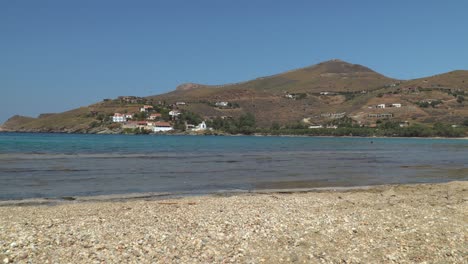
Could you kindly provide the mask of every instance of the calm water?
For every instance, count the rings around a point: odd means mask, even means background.
[[[10,199],[132,193],[139,192],[178,192],[201,193],[222,190],[247,190],[267,188],[302,188],[336,186],[354,186],[397,183],[443,182],[453,180],[468,180],[468,140],[428,139],[332,138],[296,137],[266,137],[166,136],[90,135],[0,133],[0,200]]]

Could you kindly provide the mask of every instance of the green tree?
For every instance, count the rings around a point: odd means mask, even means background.
[[[203,120],[198,114],[188,111],[183,111],[179,117],[179,120],[183,122],[185,122],[185,121],[190,124],[196,125],[202,122]]]
[[[244,127],[248,127],[255,128],[256,122],[254,115],[252,113],[248,113],[239,117],[239,119],[238,123],[239,123],[238,127],[240,128]]]
[[[280,128],[280,126],[278,122],[274,121],[271,126],[271,130],[279,130]]]
[[[382,123],[379,127],[383,129],[398,129],[399,127],[399,123],[397,122],[390,121],[386,121]]]
[[[467,118],[463,121],[462,125],[468,127],[468,118]]]

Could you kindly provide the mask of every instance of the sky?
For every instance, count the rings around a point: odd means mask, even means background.
[[[164,93],[173,90],[182,83],[222,84],[248,80],[314,64],[336,58],[352,63],[364,65],[387,76],[399,79],[419,78],[458,69],[468,69],[468,1],[398,0],[387,1],[363,0],[268,1],[260,0],[204,0],[190,1],[171,0],[159,1],[81,0],[77,1],[65,0],[0,0],[0,124],[16,114],[34,117],[41,113],[61,112],[122,95],[146,96]]]

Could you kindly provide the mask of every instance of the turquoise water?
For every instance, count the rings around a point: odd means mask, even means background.
[[[177,192],[200,193],[223,190],[249,190],[267,188],[297,188],[374,185],[378,184],[401,183],[438,182],[468,179],[468,140],[452,139],[350,138],[288,137],[258,137],[248,136],[228,137],[206,136],[168,136],[152,135],[140,136],[118,135],[52,134],[0,133],[0,199],[19,199],[26,198],[135,193],[142,192]]]

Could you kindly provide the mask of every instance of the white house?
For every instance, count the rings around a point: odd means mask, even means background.
[[[393,102],[392,107],[401,108],[401,104],[399,103],[394,103]]]
[[[181,113],[180,112],[176,110],[173,110],[169,112],[169,115],[174,118],[175,117],[179,116]]]
[[[186,103],[184,102],[179,101],[181,102],[176,102],[176,104],[177,106],[182,105],[186,105]]]
[[[171,123],[165,122],[155,122],[153,125],[153,132],[164,132],[168,131],[173,130],[173,127],[169,124]]]
[[[126,118],[124,114],[116,113],[114,113],[114,116],[112,118],[113,122],[120,122],[118,123],[126,122]]]
[[[382,108],[383,109],[387,106],[384,104],[379,104],[378,103],[377,108]]]
[[[227,107],[229,103],[227,102],[223,102],[225,101],[221,102],[216,102],[215,105],[219,107]]]
[[[140,112],[146,112],[153,109],[153,106],[149,105],[144,105],[144,106],[140,108]]]
[[[146,119],[151,120],[155,120],[163,116],[161,115],[163,114],[158,113],[154,113],[152,114]]]
[[[132,113],[127,113],[126,115],[125,113],[125,118],[128,119],[133,119],[134,114]]]
[[[192,129],[194,131],[203,131],[207,129],[207,126],[205,122],[203,120],[203,122],[199,124],[199,125]]]
[[[310,124],[309,129],[314,129],[323,128],[323,126],[321,125],[311,125]]]
[[[319,93],[321,94],[319,95],[329,95],[330,93],[331,92],[324,91]]]

